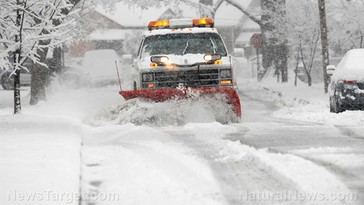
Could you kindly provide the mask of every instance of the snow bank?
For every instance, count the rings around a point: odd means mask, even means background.
[[[253,81],[249,81],[244,83],[239,87],[243,88],[243,93],[248,89],[247,94],[261,101],[268,102],[276,106],[276,110],[273,114],[274,117],[294,120],[299,121],[303,121],[326,124],[334,126],[338,125],[343,126],[348,126],[356,128],[360,128],[364,123],[364,111],[348,111],[338,114],[330,113],[329,108],[329,96],[324,93],[322,84],[315,84],[311,87],[301,83],[296,87],[290,83],[286,84],[277,83],[273,81],[267,80],[260,83]]]
[[[27,204],[31,205],[50,204],[60,205],[69,204],[78,204],[79,199],[81,139],[87,127],[83,122],[91,116],[95,115],[99,110],[112,104],[120,102],[120,98],[117,93],[118,89],[107,87],[97,89],[79,90],[67,89],[54,84],[49,90],[48,102],[41,102],[36,106],[27,106],[29,89],[23,90],[23,113],[14,117],[11,113],[12,109],[11,101],[13,92],[0,91],[0,160],[0,204]],[[114,92],[114,95],[108,94]]]

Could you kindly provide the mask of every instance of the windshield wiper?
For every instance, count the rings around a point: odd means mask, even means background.
[[[213,51],[214,53],[212,54],[216,54],[217,52],[217,46],[211,37],[210,36],[210,41],[213,47]]]
[[[185,55],[187,50],[189,46],[189,39],[186,43],[186,45],[183,51],[182,55]]]

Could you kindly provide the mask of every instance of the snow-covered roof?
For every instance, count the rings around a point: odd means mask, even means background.
[[[87,40],[95,41],[102,40],[124,40],[126,37],[126,35],[132,33],[132,31],[130,30],[112,29],[108,29],[110,30],[97,30],[93,32],[89,35],[87,36]]]

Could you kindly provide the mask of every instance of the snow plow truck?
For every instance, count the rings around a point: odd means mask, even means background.
[[[214,20],[210,18],[201,18],[197,19],[176,19],[152,21],[148,24],[148,29],[145,33],[133,66],[136,70],[130,90],[121,90],[119,94],[127,100],[138,98],[149,100],[156,102],[163,102],[172,99],[183,99],[188,98],[191,93],[207,96],[218,94],[224,95],[227,103],[231,108],[236,118],[240,120],[242,114],[239,96],[237,92],[232,63],[232,57],[228,53],[225,45],[222,39],[214,25]]]

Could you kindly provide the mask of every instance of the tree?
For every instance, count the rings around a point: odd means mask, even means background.
[[[64,11],[71,11],[74,6],[73,1],[69,0],[22,0],[23,4],[19,5],[16,1],[0,1],[0,33],[2,45],[0,49],[0,58],[2,63],[0,67],[10,69],[8,65],[12,65],[11,54],[16,53],[20,47],[22,51],[22,56],[19,55],[13,73],[15,73],[22,69],[29,72],[29,67],[24,66],[26,61],[31,61],[33,65],[39,65],[37,66],[33,66],[32,74],[34,74],[32,81],[32,99],[34,96],[33,90],[38,88],[34,84],[38,85],[43,83],[40,78],[37,78],[37,74],[44,72],[46,74],[49,70],[45,60],[48,54],[49,48],[53,49],[59,47],[67,38],[74,21],[71,17],[74,13],[67,13]],[[18,10],[22,13],[21,23],[20,26],[14,25],[18,17],[13,11]],[[17,35],[23,38],[17,42],[13,40]],[[37,68],[41,68],[38,73],[37,72]]]
[[[351,1],[331,0],[327,2],[327,15],[330,20],[328,23],[328,26],[330,31],[329,36],[331,48],[335,53],[335,54],[342,55],[348,50],[354,48],[364,48],[364,18],[363,14],[364,12],[364,1],[360,0]]]
[[[324,86],[324,90],[326,94],[328,92],[329,78],[328,74],[326,69],[329,64],[329,56],[328,37],[328,33],[326,17],[326,7],[325,0],[318,0],[318,4],[320,17],[320,25],[321,35],[322,55],[323,72]]]
[[[50,81],[51,74],[57,70],[59,70],[60,63],[56,63],[56,67],[51,67],[51,62],[54,61],[59,62],[60,52],[63,52],[60,48],[66,39],[58,38],[44,38],[46,39],[41,39],[37,42],[38,46],[36,50],[40,63],[33,64],[31,71],[32,75],[31,88],[31,95],[30,104],[33,105],[37,104],[40,101],[46,99],[46,88]],[[47,15],[42,15],[39,20],[35,19],[36,25],[40,25],[46,22],[49,28],[45,27],[39,32],[40,36],[51,36],[60,32],[68,33],[72,27],[65,27],[73,23],[73,19],[69,18],[70,14],[80,0],[57,0],[53,2],[50,1],[51,7],[50,4],[47,8]],[[54,28],[60,28],[60,30],[54,30]]]
[[[287,3],[288,35],[289,43],[293,51],[295,51],[296,71],[297,71],[299,64],[307,76],[307,82],[310,87],[312,84],[312,70],[314,66],[314,61],[318,56],[320,38],[319,17],[317,9],[317,2],[307,1],[302,1],[289,0]]]
[[[266,73],[269,68],[273,68],[277,74],[281,75],[281,82],[288,82],[288,51],[289,53],[287,42],[288,42],[287,35],[287,29],[286,25],[287,21],[286,16],[286,0],[261,0],[261,4],[262,12],[260,18],[255,16],[244,8],[235,0],[224,0],[228,3],[232,5],[238,9],[247,16],[253,21],[259,25],[261,29],[263,37],[263,46],[262,50],[263,58],[263,66]]]

